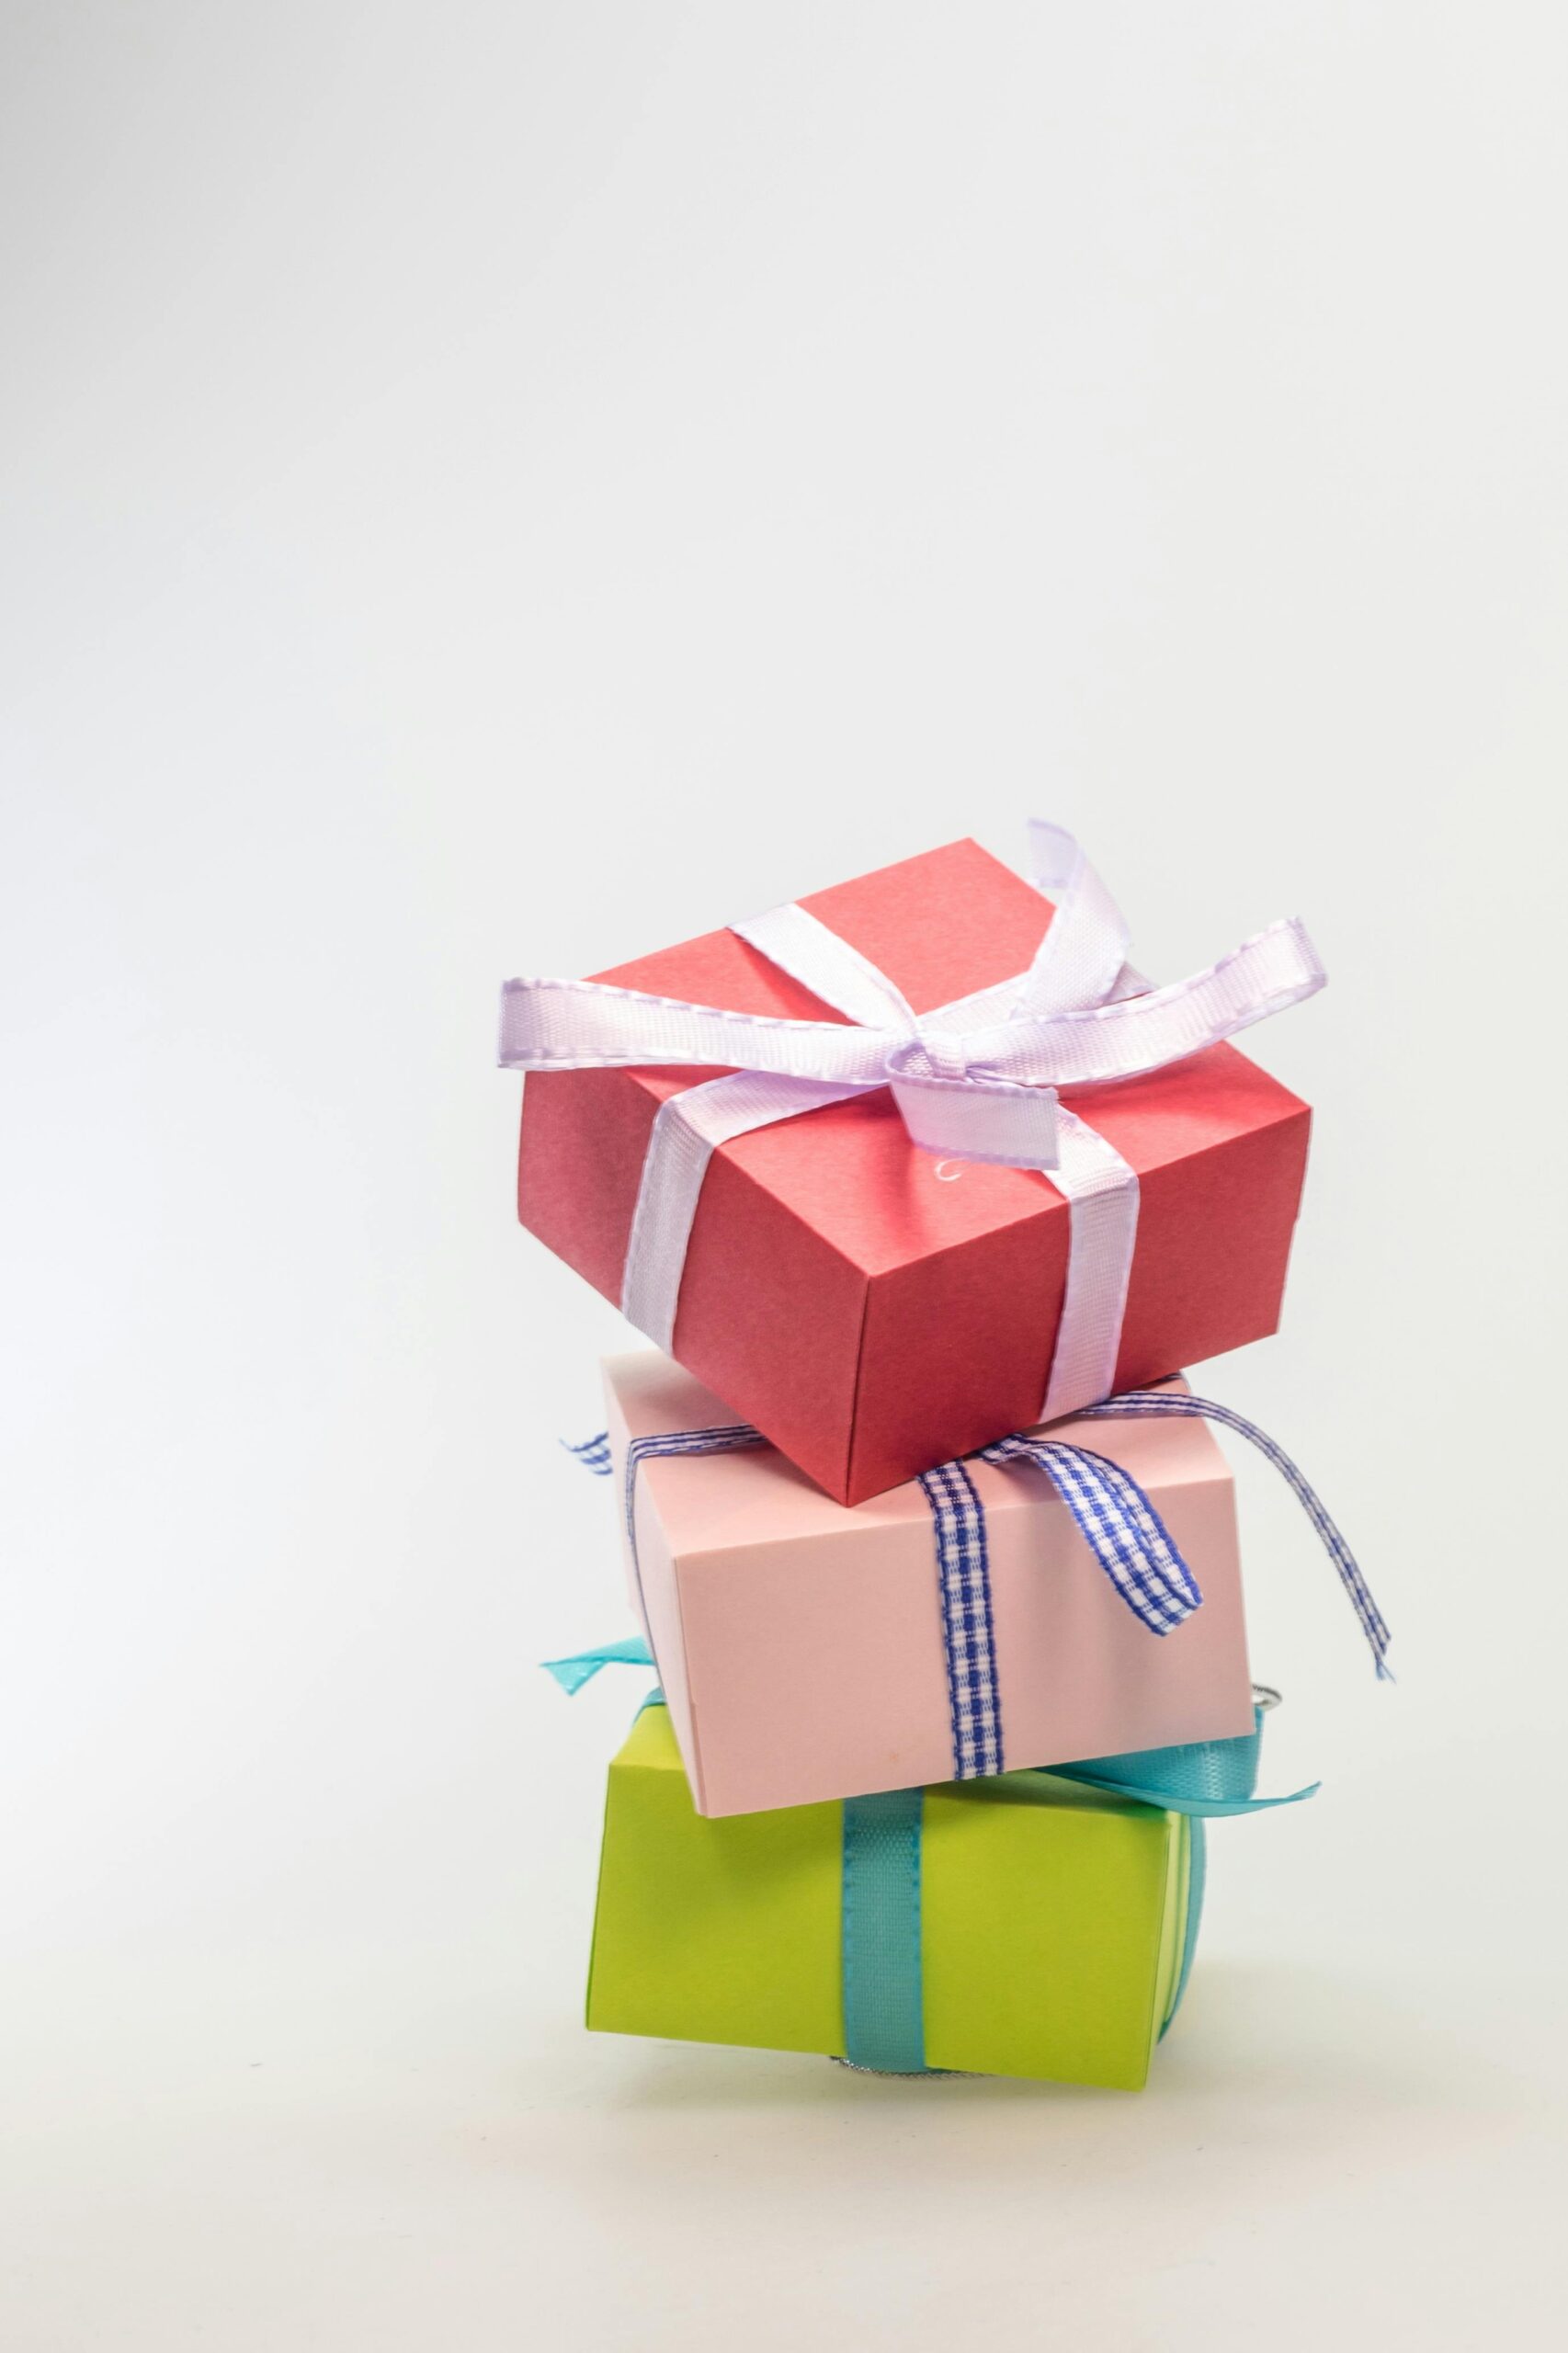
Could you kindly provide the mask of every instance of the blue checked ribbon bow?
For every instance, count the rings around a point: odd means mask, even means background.
[[[1119,1464],[1089,1449],[1047,1436],[1018,1433],[980,1450],[979,1459],[996,1464],[1027,1463],[1051,1479],[1118,1596],[1151,1633],[1163,1637],[1179,1626],[1202,1602],[1199,1586],[1148,1494]],[[934,1525],[950,1707],[955,1780],[1006,1770],[996,1666],[984,1510],[964,1461],[953,1461],[919,1475]],[[1354,1556],[1314,1490],[1283,1450],[1259,1428],[1226,1406],[1177,1391],[1135,1390],[1085,1409],[1081,1418],[1180,1416],[1207,1419],[1248,1438],[1283,1476],[1318,1533],[1354,1608],[1381,1678],[1388,1678],[1389,1633]],[[622,1501],[640,1601],[642,1597],[633,1508],[637,1473],[645,1460],[757,1448],[769,1443],[753,1426],[734,1424],[632,1438],[627,1449]],[[547,1664],[569,1690],[625,1653],[624,1644]],[[597,1476],[613,1473],[607,1433],[568,1449]]]

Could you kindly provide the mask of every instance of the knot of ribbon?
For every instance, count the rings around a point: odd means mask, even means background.
[[[520,1070],[705,1063],[849,1092],[889,1086],[914,1142],[929,1152],[1044,1170],[1058,1165],[1057,1089],[1135,1077],[1193,1053],[1316,992],[1326,977],[1303,926],[1294,918],[1270,926],[1203,971],[1170,986],[1151,989],[1126,962],[1127,925],[1077,843],[1060,828],[1037,820],[1030,826],[1035,886],[1058,895],[1055,915],[1027,974],[920,1016],[887,975],[796,903],[731,928],[847,1018],[833,1023],[744,1014],[602,983],[556,979],[511,979],[503,988],[500,1063]]]
[[[687,1242],[708,1160],[716,1146],[761,1126],[881,1087],[890,1090],[914,1145],[934,1155],[1049,1172],[1073,1211],[1067,1288],[1042,1418],[1057,1418],[1109,1393],[1137,1220],[1137,1176],[1119,1154],[1061,1101],[1059,1091],[1134,1078],[1191,1055],[1317,992],[1326,976],[1302,924],[1279,921],[1181,983],[1153,989],[1127,961],[1129,933],[1120,912],[1074,838],[1053,824],[1030,823],[1031,880],[1056,907],[1028,972],[918,1016],[888,976],[797,902],[730,927],[845,1018],[835,1023],[746,1014],[608,984],[562,979],[514,978],[501,993],[500,1064],[524,1072],[633,1066],[720,1065],[732,1074],[683,1090],[662,1104],[649,1145],[622,1277],[622,1312],[663,1347],[670,1348]]]

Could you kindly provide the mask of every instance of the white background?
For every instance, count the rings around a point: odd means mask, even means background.
[[[670,5],[10,0],[3,28],[6,1321],[6,2203],[0,2334],[9,2353],[580,2348],[1534,2347],[1549,2344],[1563,2192],[1560,1066],[1540,1008],[1558,989],[1567,587],[1562,12],[1437,5]],[[1396,1636],[1397,1689],[1381,1689],[1307,1526],[1262,1468],[1240,1461],[1256,1667],[1288,1688],[1268,1776],[1325,1779],[1314,1805],[1217,1831],[1212,1905],[1189,2006],[1142,2097],[995,2083],[875,2084],[812,2060],[586,2037],[579,2015],[605,1765],[642,1685],[608,1677],[569,1707],[532,1662],[626,1627],[608,1502],[555,1446],[597,1426],[594,1357],[622,1327],[513,1222],[516,1082],[492,1068],[494,984],[510,971],[585,972],[967,831],[1012,857],[1029,811],[1075,826],[1130,913],[1139,962],[1172,978],[1287,911],[1310,920],[1334,985],[1258,1037],[1260,1057],[1319,1108],[1284,1334],[1202,1374],[1296,1452],[1357,1543]]]

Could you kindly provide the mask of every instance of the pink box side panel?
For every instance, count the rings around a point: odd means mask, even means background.
[[[653,1640],[699,1809],[715,1816],[950,1779],[954,1762],[930,1511],[917,1484],[905,1485],[850,1510],[832,1502],[773,1449],[646,1463],[638,1483],[650,1492],[638,1531]],[[1177,1633],[1156,1638],[1131,1618],[1048,1484],[1032,1472],[971,1466],[986,1506],[1003,1724],[1008,1765],[1021,1767],[1248,1731],[1252,1719],[1232,1482],[1221,1454],[1199,1423],[1085,1425],[1078,1435],[1117,1456],[1153,1495],[1202,1585],[1205,1604]],[[606,1373],[623,1429],[676,1429],[726,1417],[717,1401],[666,1359],[650,1355],[613,1359]],[[667,1672],[660,1625],[682,1649]]]
[[[625,1532],[624,1506],[626,1449],[630,1435],[646,1435],[651,1428],[691,1427],[690,1422],[649,1420],[646,1392],[625,1400],[612,1372],[617,1363],[665,1367],[682,1384],[681,1412],[704,1392],[660,1356],[610,1359],[604,1368],[607,1425],[614,1466],[611,1486],[631,1605],[653,1650],[676,1742],[699,1812],[704,1811],[702,1779],[693,1726],[677,1570],[645,1475],[638,1478],[634,1505],[637,1542],[635,1567]]]

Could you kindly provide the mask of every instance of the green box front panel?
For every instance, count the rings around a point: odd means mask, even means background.
[[[1188,1830],[1183,1819],[1038,1773],[1018,1773],[926,1790],[922,1850],[922,1935],[926,2060],[932,2067],[1131,2088],[1142,2086],[1181,1961]],[[592,2029],[843,2055],[841,1979],[842,1807],[837,1802],[706,1821],[696,1815],[664,1709],[644,1710],[611,1768],[586,2018]]]
[[[923,1946],[926,2061],[934,2066],[1135,2088],[1143,2084],[1171,1985],[1181,1860],[1186,1824],[1176,1817],[1032,1772],[953,1785],[926,1791],[923,1851]]]
[[[830,1803],[710,1821],[696,1816],[665,1709],[649,1707],[639,1718],[610,1773],[587,2012],[590,2028],[821,2052],[843,2051],[839,1984],[841,1805]]]

